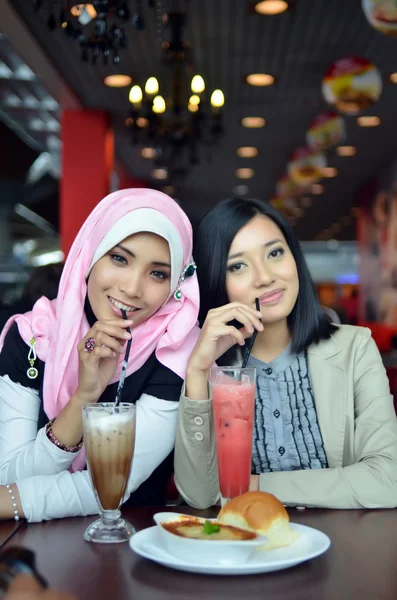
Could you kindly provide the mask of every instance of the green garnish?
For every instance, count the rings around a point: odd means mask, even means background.
[[[220,531],[220,527],[217,523],[213,523],[210,521],[205,521],[205,523],[203,529],[204,533],[208,535],[215,534],[213,533],[217,533]]]

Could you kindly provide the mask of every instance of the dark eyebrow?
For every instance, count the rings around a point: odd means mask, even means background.
[[[117,244],[115,247],[115,248],[119,248],[125,252],[132,257],[135,257],[135,255],[128,249],[120,244]]]
[[[277,243],[284,243],[283,240],[279,239],[275,239],[263,244],[264,249],[265,248],[267,248]],[[243,256],[244,254],[244,252],[238,252],[240,253],[236,253],[229,256],[228,259],[229,260],[239,257]]]
[[[132,257],[135,257],[134,253],[122,245],[121,244],[117,244],[115,247],[115,248],[119,248]],[[154,266],[159,266],[171,268],[171,266],[170,264],[165,262],[153,261],[151,264]]]

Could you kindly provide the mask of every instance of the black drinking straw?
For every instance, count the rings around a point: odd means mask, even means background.
[[[257,336],[258,330],[255,330],[251,339],[248,346],[246,348],[243,361],[242,368],[246,368],[251,352]],[[257,297],[255,300],[256,311],[260,311],[260,305],[259,300]]]
[[[126,373],[130,351],[131,346],[132,338],[130,338],[127,343],[125,355],[122,367],[121,374],[119,382],[117,389],[115,401],[115,408],[119,405],[122,395],[123,389]],[[127,320],[127,316],[125,310],[121,309],[122,316],[124,320]],[[131,333],[130,327],[127,327],[127,332]]]

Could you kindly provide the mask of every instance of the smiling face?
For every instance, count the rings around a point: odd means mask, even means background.
[[[255,307],[255,297],[260,301],[263,325],[285,320],[295,307],[299,289],[299,282],[296,264],[292,254],[281,231],[273,221],[263,215],[258,215],[253,218],[237,233],[230,247],[227,265],[226,286],[229,302],[239,302]]]
[[[120,309],[124,309],[127,313],[127,317],[133,319],[135,327],[148,319],[164,304],[170,293],[171,260],[169,247],[166,240],[155,234],[143,232],[131,236],[123,240],[96,263],[91,271],[88,281],[88,297],[93,311],[98,321],[122,316]]]

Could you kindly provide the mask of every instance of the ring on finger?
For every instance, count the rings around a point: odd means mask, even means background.
[[[91,353],[94,349],[96,346],[95,338],[91,337],[85,341],[84,347],[84,351],[88,353]]]

